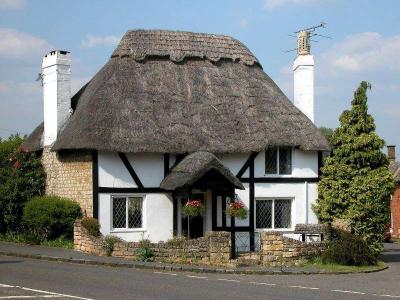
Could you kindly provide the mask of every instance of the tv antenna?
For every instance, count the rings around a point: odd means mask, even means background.
[[[289,34],[289,36],[298,38],[297,39],[297,48],[285,51],[285,52],[289,52],[296,51],[298,55],[309,55],[310,53],[311,46],[311,42],[318,42],[317,40],[313,39],[310,38],[315,37],[319,37],[331,39],[331,37],[319,34],[315,32],[317,29],[322,28],[326,28],[326,23],[322,22],[320,24],[310,27],[301,29],[293,33],[297,35]]]

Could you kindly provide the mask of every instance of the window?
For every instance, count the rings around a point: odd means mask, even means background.
[[[256,228],[261,229],[284,229],[291,228],[291,208],[292,200],[288,199],[256,199]]]
[[[121,229],[121,228],[125,229],[142,228],[142,206],[143,198],[135,196],[129,197],[118,197],[112,197],[112,227],[115,228]]]
[[[269,148],[265,151],[265,174],[274,174],[287,175],[292,173],[292,149],[289,147],[275,147]]]

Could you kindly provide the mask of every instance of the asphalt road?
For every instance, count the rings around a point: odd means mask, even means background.
[[[400,299],[400,245],[387,243],[383,258],[391,267],[381,272],[366,274],[334,275],[234,275],[161,272],[154,271],[71,264],[0,256],[0,299],[45,299],[49,298],[64,299],[191,299],[287,299],[299,300],[306,299]]]

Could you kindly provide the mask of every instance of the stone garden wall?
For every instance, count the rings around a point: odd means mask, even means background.
[[[296,265],[307,259],[311,258],[320,254],[325,248],[325,242],[310,242],[308,243],[296,240],[286,237],[285,238],[281,232],[262,232],[260,235],[260,258],[261,264],[269,266],[281,266]]]
[[[149,246],[154,254],[155,261],[174,263],[209,264],[210,265],[225,265],[229,263],[230,253],[230,233],[226,232],[208,232],[205,236],[197,239],[189,240],[185,238],[176,238],[166,242],[150,243]],[[104,237],[94,237],[89,234],[86,229],[82,227],[80,220],[77,220],[74,225],[74,249],[83,252],[99,255],[107,255],[103,248]],[[141,247],[141,243],[137,242],[126,242],[122,241],[115,243],[111,256],[132,259],[138,259],[138,252]]]

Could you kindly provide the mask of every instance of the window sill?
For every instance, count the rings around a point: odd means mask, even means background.
[[[110,230],[110,233],[127,233],[140,232],[144,232],[147,230],[143,228],[126,229],[120,228],[122,229],[114,229]]]
[[[290,232],[294,231],[294,228],[258,228],[254,230],[256,231],[254,232],[271,232],[275,231],[282,232]]]

